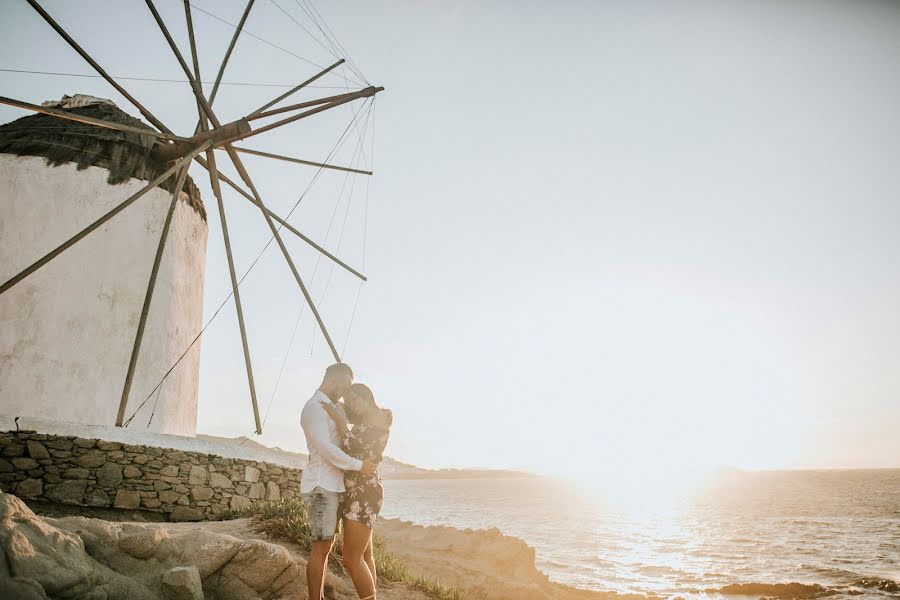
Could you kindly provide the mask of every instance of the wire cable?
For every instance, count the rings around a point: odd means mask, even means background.
[[[90,78],[103,79],[100,75],[44,71],[4,68],[0,68],[0,72],[11,73],[86,78]],[[111,76],[115,79],[120,80],[138,81],[160,83],[177,83],[182,84],[189,83],[189,80],[163,78],[141,77]],[[283,88],[294,88],[296,84],[263,83],[251,82],[223,82],[219,85],[226,85],[252,87]],[[342,86],[338,86],[308,85],[307,88],[329,89],[337,89],[344,90],[348,89],[346,83]],[[202,81],[203,84],[214,84],[214,81]]]

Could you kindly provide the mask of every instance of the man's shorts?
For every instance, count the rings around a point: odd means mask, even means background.
[[[312,541],[331,540],[335,535],[337,527],[338,519],[339,493],[316,486],[312,491],[301,494],[301,498],[307,508]]]

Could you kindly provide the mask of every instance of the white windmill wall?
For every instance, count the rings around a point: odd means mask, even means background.
[[[0,297],[0,414],[100,425],[114,424],[146,288],[171,194],[157,188]],[[135,179],[119,185],[107,185],[108,170],[95,166],[78,172],[73,163],[49,168],[43,158],[0,154],[0,280],[4,282],[147,184]],[[131,415],[201,328],[207,225],[186,202],[179,201],[174,215],[148,319],[126,417]],[[196,427],[200,351],[198,343],[164,382],[157,402],[154,395],[141,410],[128,429],[194,436]],[[147,426],[154,403],[156,407],[152,422]]]

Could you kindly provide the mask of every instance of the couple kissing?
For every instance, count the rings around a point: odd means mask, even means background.
[[[393,419],[391,411],[378,406],[370,389],[365,384],[353,383],[353,372],[346,363],[336,363],[327,368],[321,385],[303,407],[301,414],[301,426],[305,435],[310,459],[301,476],[301,497],[308,511],[312,546],[306,570],[310,600],[324,600],[324,580],[327,563],[339,521],[343,524],[343,563],[361,600],[375,600],[376,570],[373,555],[372,529],[383,504],[383,489],[378,471]]]

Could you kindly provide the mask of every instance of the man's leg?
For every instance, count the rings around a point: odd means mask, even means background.
[[[343,563],[350,576],[358,595],[360,599],[374,598],[375,592],[374,580],[363,557],[364,552],[371,536],[371,529],[357,521],[345,519],[344,524],[343,553]]]
[[[320,600],[324,598],[324,582],[328,559],[333,543],[337,524],[338,494],[318,487],[311,492],[300,495],[307,507],[311,540],[311,550],[306,569],[309,595],[309,600]]]
[[[307,563],[306,572],[307,577],[309,598],[312,600],[321,600],[324,596],[324,581],[328,558],[330,552],[333,544],[333,538],[329,540],[317,541],[312,542],[312,549]]]

